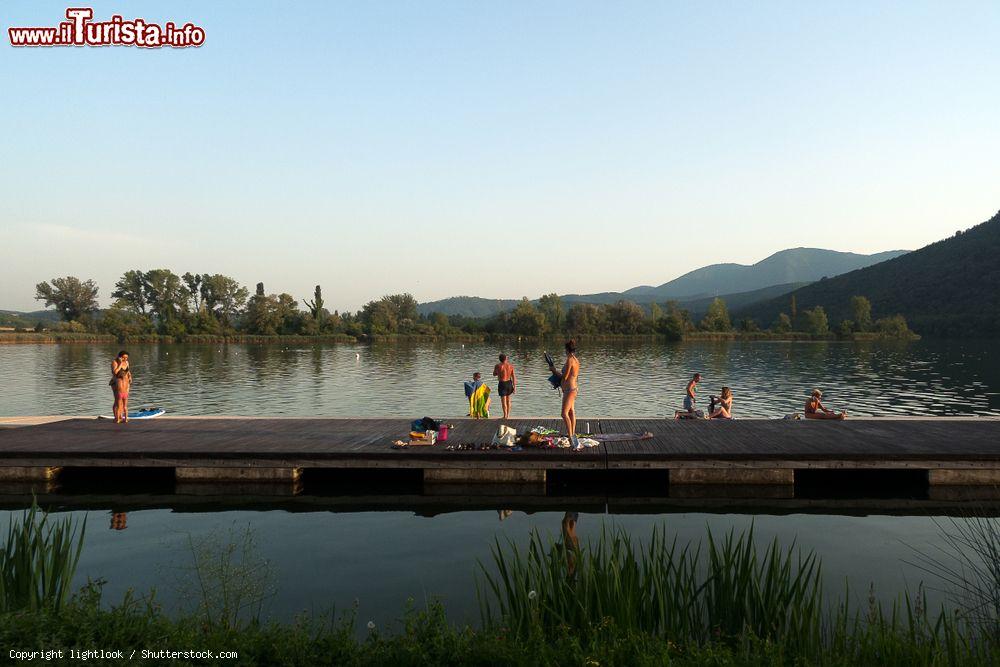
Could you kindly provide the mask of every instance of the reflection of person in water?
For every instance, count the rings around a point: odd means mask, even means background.
[[[127,529],[127,512],[118,512],[112,511],[109,529],[116,530],[123,530]]]
[[[562,545],[565,551],[567,563],[567,576],[571,579],[575,576],[577,559],[579,552],[579,539],[576,533],[576,526],[580,515],[576,512],[572,512],[566,511],[561,523]]]

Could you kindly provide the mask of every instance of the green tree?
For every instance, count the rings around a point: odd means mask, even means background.
[[[300,333],[303,318],[302,313],[298,308],[298,303],[291,294],[283,293],[276,297],[277,311],[281,321],[280,328],[280,333],[286,335],[291,335]]]
[[[675,300],[670,300],[665,303],[666,309],[666,317],[672,320],[671,328],[678,329],[683,332],[694,330],[694,325],[689,311],[680,307],[679,302]]]
[[[850,301],[851,309],[854,324],[858,331],[864,332],[870,330],[872,322],[872,308],[869,299],[863,296],[853,296]]]
[[[117,304],[104,311],[98,325],[98,330],[115,336],[120,340],[136,337],[153,333],[155,329],[151,320],[148,315],[136,312],[129,307]]]
[[[546,319],[544,314],[540,311],[525,297],[524,297],[510,314],[510,321],[511,333],[529,336],[538,336],[543,334],[546,330]]]
[[[212,314],[224,328],[231,328],[232,323],[245,306],[249,294],[247,289],[243,287],[234,279],[221,274],[202,274],[201,283],[202,304],[205,310]]]
[[[277,299],[274,295],[268,296],[263,294],[263,284],[259,282],[257,293],[249,300],[243,320],[243,328],[249,333],[257,335],[276,335],[283,324],[283,320]]]
[[[607,327],[613,334],[632,335],[642,333],[646,322],[646,314],[640,305],[628,300],[621,300],[603,307]]]
[[[147,315],[146,287],[146,280],[144,272],[140,270],[128,270],[117,282],[111,296],[116,299],[116,304],[135,313],[142,315]]]
[[[663,309],[657,303],[653,302],[650,306],[649,318],[655,327],[656,323],[663,317]]]
[[[550,293],[539,298],[538,309],[544,316],[549,331],[555,333],[560,333],[564,332],[566,323],[566,313],[561,299],[556,293]]]
[[[909,339],[914,337],[914,333],[910,329],[903,315],[898,314],[885,318],[881,318],[875,322],[875,330],[882,336],[889,338]]]
[[[66,322],[78,321],[83,317],[98,310],[97,296],[99,291],[96,283],[92,280],[81,281],[78,277],[68,276],[37,284],[35,300],[44,301],[46,307],[54,306]]]
[[[746,333],[751,333],[759,331],[760,329],[755,320],[751,318],[742,318],[739,324],[739,328],[741,332]]]
[[[173,323],[181,321],[181,317],[186,308],[186,297],[183,291],[181,278],[168,269],[154,269],[145,273],[145,282],[144,286],[145,298],[151,312],[155,316],[160,333],[175,332],[167,335],[177,335],[178,327]]]
[[[365,333],[372,335],[384,335],[397,333],[399,329],[399,322],[395,310],[385,296],[380,300],[367,302],[363,307],[359,318],[364,328]]]
[[[578,335],[583,334],[592,334],[599,331],[602,317],[599,309],[592,304],[578,303],[574,303],[570,308],[567,314],[566,321],[566,325],[568,332]]]
[[[705,316],[702,320],[700,325],[702,329],[708,331],[723,332],[730,331],[732,328],[730,319],[726,305],[723,299],[716,297],[710,304]]]
[[[829,331],[828,318],[822,306],[816,306],[812,309],[809,309],[802,312],[802,316],[804,320],[804,325],[805,331],[813,335],[818,336],[826,335]]]
[[[194,274],[187,272],[182,275],[182,279],[184,283],[184,290],[189,300],[191,307],[191,311],[196,313],[200,312],[202,308],[203,294],[202,290],[203,282],[203,276],[199,274]]]
[[[321,320],[324,315],[324,302],[320,285],[316,285],[314,291],[314,299],[311,301],[307,300],[304,302],[309,310],[311,315],[314,320]]]
[[[771,331],[777,333],[789,333],[792,329],[792,319],[785,313],[780,313],[773,324],[771,326]]]

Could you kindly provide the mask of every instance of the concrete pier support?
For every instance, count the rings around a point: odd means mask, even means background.
[[[238,467],[185,467],[175,467],[175,478],[178,483],[226,483],[230,482],[247,483],[277,483],[294,484],[298,482],[302,472],[301,468]]]
[[[529,484],[544,485],[546,481],[546,469],[494,468],[424,468],[423,473],[424,484]]]
[[[928,470],[928,482],[930,486],[945,485],[964,485],[979,486],[1000,485],[1000,468],[957,468],[953,469],[942,468]]]
[[[700,485],[715,484],[738,485],[794,485],[794,468],[760,468],[714,467],[712,468],[674,468],[669,470],[669,484],[674,485],[695,484]]]
[[[0,482],[52,482],[56,481],[63,467],[33,466],[5,466],[0,468]]]

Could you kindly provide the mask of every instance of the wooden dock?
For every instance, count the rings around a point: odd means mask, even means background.
[[[605,443],[579,452],[562,449],[449,450],[446,446],[488,444],[501,420],[454,420],[448,442],[433,446],[393,448],[392,441],[406,438],[410,421],[399,419],[199,418],[164,418],[121,425],[96,419],[41,420],[38,424],[0,429],[0,483],[55,483],[64,471],[87,469],[171,469],[178,484],[260,483],[297,484],[304,472],[325,470],[418,471],[427,485],[544,485],[553,472],[577,472],[600,476],[627,473],[662,474],[665,485],[792,485],[807,471],[895,470],[924,475],[931,487],[957,485],[1000,486],[1000,419],[989,418],[851,419],[843,422],[791,420],[681,421],[658,419],[579,419],[579,430],[598,434],[652,432],[652,439]],[[539,425],[559,429],[558,419],[513,419],[506,423],[522,432]]]

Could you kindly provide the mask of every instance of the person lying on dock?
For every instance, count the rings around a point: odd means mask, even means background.
[[[832,419],[841,420],[846,419],[847,415],[846,411],[836,412],[825,407],[821,402],[822,392],[818,389],[814,389],[811,395],[806,401],[804,410],[806,419]]]
[[[733,419],[731,414],[733,397],[730,387],[722,387],[719,397],[711,396],[709,415],[706,418],[713,419]]]
[[[474,372],[472,381],[464,382],[465,394],[469,401],[469,416],[476,419],[483,418],[489,418],[489,412],[491,401],[489,386],[481,380],[481,374],[478,372]]]
[[[675,410],[674,419],[691,418],[699,418],[702,416],[696,408],[696,392],[697,386],[702,377],[700,373],[695,373],[690,381],[687,383],[685,396],[683,404],[683,410]]]

